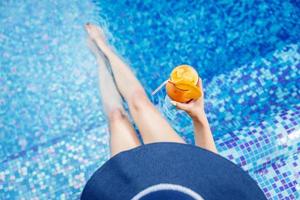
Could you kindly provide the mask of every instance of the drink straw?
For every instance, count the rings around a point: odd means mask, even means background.
[[[156,88],[151,94],[152,96],[156,94],[168,81],[169,80],[166,80]]]

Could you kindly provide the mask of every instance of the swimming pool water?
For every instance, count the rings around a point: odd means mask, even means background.
[[[77,199],[86,181],[94,171],[108,159],[108,130],[103,114],[97,86],[97,68],[94,59],[86,47],[85,35],[83,24],[88,21],[105,25],[110,32],[110,40],[119,52],[130,64],[149,94],[162,82],[167,78],[173,67],[185,63],[194,66],[199,72],[204,81],[206,108],[219,151],[224,156],[248,171],[257,182],[269,199],[298,199],[300,191],[300,167],[299,163],[300,141],[300,82],[299,3],[295,1],[235,1],[231,0],[215,1],[139,1],[81,1],[38,1],[0,1],[0,177],[0,199]],[[174,127],[189,143],[193,143],[192,128],[187,116],[168,107],[163,89],[151,99]]]
[[[148,89],[153,89],[166,78],[174,66],[183,63],[187,63],[197,68],[200,74],[206,81],[210,81],[215,75],[225,73],[233,69],[252,62],[255,58],[262,57],[275,50],[283,47],[287,44],[299,41],[299,32],[300,26],[299,19],[300,15],[299,8],[287,1],[248,1],[234,1],[230,0],[220,1],[205,0],[195,1],[160,1],[160,3],[153,1],[122,1],[114,5],[108,0],[96,1],[100,8],[99,14],[105,21],[115,39],[116,48],[129,60],[140,78]]]

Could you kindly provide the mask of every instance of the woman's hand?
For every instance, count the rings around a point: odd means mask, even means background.
[[[194,100],[188,103],[178,103],[180,102],[171,101],[173,105],[174,105],[179,109],[186,111],[193,120],[194,130],[195,144],[200,147],[204,148],[215,153],[218,153],[209,124],[204,109],[204,94],[202,85],[202,81],[199,77],[199,81],[198,84],[201,90],[202,94],[200,98],[196,100]]]
[[[171,101],[172,104],[178,109],[180,109],[186,111],[189,116],[194,120],[192,121],[197,121],[202,122],[206,121],[206,117],[204,109],[204,94],[202,85],[202,81],[200,77],[199,76],[198,86],[199,86],[202,93],[201,97],[196,100],[192,100],[191,102],[187,103],[182,103],[174,101]]]

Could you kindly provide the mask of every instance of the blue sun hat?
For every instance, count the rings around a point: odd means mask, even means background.
[[[143,145],[133,149],[119,153],[108,161],[94,173],[85,186],[81,196],[81,200],[266,200],[265,196],[256,183],[246,172],[228,160],[214,153],[193,145],[167,142]]]

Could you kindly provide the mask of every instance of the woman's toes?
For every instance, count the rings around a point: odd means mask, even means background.
[[[90,23],[86,23],[85,27],[87,32],[92,39],[98,38],[99,39],[103,40],[104,43],[105,39],[105,38],[103,30],[99,27]]]
[[[89,35],[93,35],[92,34],[93,31],[90,23],[86,23],[85,28],[85,29]]]

